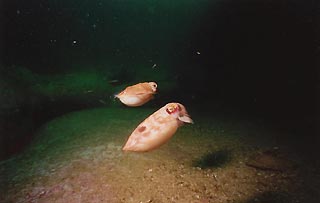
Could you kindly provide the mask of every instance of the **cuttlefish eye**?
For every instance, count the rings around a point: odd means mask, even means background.
[[[167,112],[167,113],[171,114],[175,112],[179,109],[180,109],[180,106],[178,105],[171,105],[169,106],[168,106],[166,110]]]
[[[158,90],[157,89],[157,84],[154,82],[149,82],[149,84],[153,90],[154,91]]]

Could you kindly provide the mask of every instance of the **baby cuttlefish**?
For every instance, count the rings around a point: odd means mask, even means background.
[[[157,84],[154,82],[146,82],[142,83],[139,83],[135,85],[127,87],[123,91],[118,94],[115,95],[115,98],[117,98],[124,104],[128,106],[133,107],[140,106],[146,103],[152,99],[157,90]]]

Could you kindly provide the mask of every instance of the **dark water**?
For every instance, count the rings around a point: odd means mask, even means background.
[[[104,1],[98,0],[65,1],[59,0],[36,0],[30,1],[4,0],[0,2],[1,14],[1,96],[1,123],[2,159],[20,151],[27,144],[38,127],[45,122],[59,115],[75,110],[103,105],[97,100],[106,99],[105,105],[110,105],[106,98],[111,95],[101,91],[90,97],[73,96],[72,89],[62,97],[57,96],[51,97],[39,93],[32,88],[35,83],[42,84],[44,74],[47,81],[55,80],[54,75],[91,71],[98,75],[109,71],[111,76],[105,78],[105,82],[117,79],[123,84],[132,84],[141,80],[139,67],[147,67],[146,80],[154,79],[164,69],[166,82],[174,82],[176,86],[162,91],[160,86],[159,100],[149,105],[157,106],[176,99],[198,112],[205,112],[214,114],[227,112],[239,116],[263,119],[266,124],[304,138],[306,148],[313,152],[312,146],[320,144],[318,123],[319,111],[319,73],[316,67],[318,61],[319,27],[316,22],[319,13],[315,1],[307,2],[302,1],[204,0],[157,1],[113,0]]]

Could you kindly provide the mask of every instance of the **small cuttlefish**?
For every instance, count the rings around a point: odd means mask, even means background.
[[[144,83],[139,83],[135,85],[126,87],[125,89],[118,94],[115,95],[115,98],[117,98],[124,104],[128,106],[133,107],[140,106],[146,103],[152,99],[157,90],[157,84],[154,82],[142,82]]]

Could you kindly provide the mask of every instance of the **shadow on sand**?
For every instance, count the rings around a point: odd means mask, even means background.
[[[197,160],[194,161],[193,164],[194,167],[198,167],[202,169],[215,168],[221,167],[227,164],[231,159],[231,151],[229,150],[220,150],[218,151],[210,152],[204,155]]]

